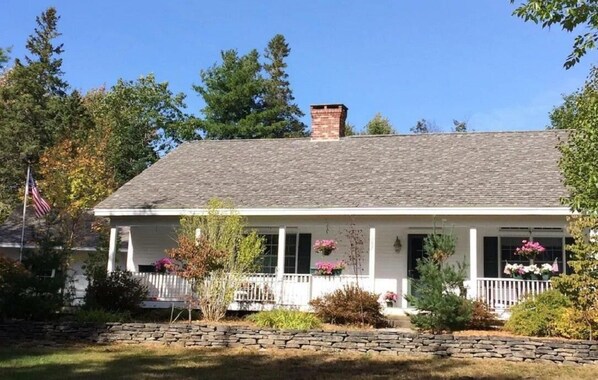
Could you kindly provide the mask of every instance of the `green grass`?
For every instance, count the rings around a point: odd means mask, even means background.
[[[253,322],[260,327],[265,327],[282,329],[307,330],[320,327],[322,322],[312,313],[303,312],[295,310],[276,309],[274,310],[260,312],[248,316],[247,319]]]
[[[73,379],[237,379],[241,378],[262,379],[367,379],[381,378],[390,379],[528,379],[596,379],[597,367],[571,367],[543,364],[513,363],[500,360],[468,360],[432,358],[427,356],[374,356],[358,354],[331,354],[292,350],[278,350],[254,351],[238,349],[188,349],[171,347],[131,345],[107,346],[96,345],[49,348],[0,347],[0,379],[68,380]]]

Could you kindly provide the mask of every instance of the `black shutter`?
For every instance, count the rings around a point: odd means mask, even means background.
[[[498,252],[498,237],[484,237],[484,251],[483,256],[484,260],[483,264],[484,270],[484,277],[491,278],[499,278],[498,267],[499,266],[498,259],[499,261]]]
[[[311,252],[311,234],[299,234],[298,254],[297,269],[297,274],[310,274]]]
[[[570,274],[574,272],[573,268],[568,265],[569,261],[573,259],[573,252],[567,249],[568,246],[574,244],[575,240],[571,237],[565,237],[565,245],[566,273]]]

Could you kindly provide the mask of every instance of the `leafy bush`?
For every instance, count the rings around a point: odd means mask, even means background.
[[[486,303],[479,300],[477,300],[472,303],[472,312],[471,319],[468,323],[466,327],[473,330],[487,330],[497,325],[498,321],[495,315],[491,311]]]
[[[321,320],[312,313],[303,312],[295,310],[275,309],[275,310],[259,312],[248,316],[247,319],[255,323],[260,327],[268,327],[284,329],[307,330],[319,327],[321,324]]]
[[[26,251],[22,263],[5,257],[0,257],[0,318],[16,318],[42,320],[55,317],[64,305],[68,295],[67,280],[64,269],[65,256],[61,253],[48,249],[41,249],[37,251]],[[50,275],[54,269],[54,276]]]
[[[86,323],[96,323],[119,322],[127,322],[131,320],[131,316],[129,312],[112,312],[100,309],[80,309],[75,315],[75,320],[79,322]]]
[[[378,327],[387,325],[387,322],[381,312],[381,306],[378,300],[378,295],[364,290],[354,285],[352,286],[346,286],[322,297],[313,300],[309,303],[314,309],[315,313],[322,321],[337,324],[347,324],[368,325]]]
[[[472,317],[472,302],[466,299],[466,292],[463,284],[466,278],[464,265],[449,265],[437,261],[431,257],[418,260],[417,268],[420,274],[420,279],[414,280],[412,294],[405,296],[409,303],[418,310],[418,313],[409,315],[412,324],[419,329],[435,332],[458,330],[467,327]]]
[[[27,303],[27,294],[30,281],[31,273],[19,262],[6,257],[0,256],[0,318],[13,317],[22,317],[24,313]]]
[[[511,316],[505,325],[505,329],[516,334],[530,336],[557,336],[556,322],[570,305],[570,301],[562,294],[559,291],[553,290],[541,293],[534,298],[528,297],[511,309]]]
[[[89,284],[86,291],[85,300],[85,308],[89,310],[97,309],[101,309],[112,312],[134,312],[139,309],[141,303],[145,300],[147,293],[147,288],[141,284],[139,279],[134,278],[131,272],[121,271],[115,271],[110,273],[105,272],[101,275],[98,274]]]
[[[556,335],[572,339],[590,339],[591,333],[590,328],[591,326],[592,331],[598,331],[598,311],[595,311],[590,323],[586,319],[586,315],[578,310],[571,308],[566,308],[558,317],[555,323],[555,331]]]

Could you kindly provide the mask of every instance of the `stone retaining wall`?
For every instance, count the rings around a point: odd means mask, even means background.
[[[314,330],[306,332],[256,328],[256,327],[197,324],[111,323],[97,325],[65,323],[10,322],[0,324],[0,345],[32,342],[51,345],[72,342],[110,343],[127,344],[148,343],[169,344],[193,347],[227,347],[299,349],[328,352],[340,352],[345,351],[389,355],[412,354],[429,354],[444,357],[475,358],[502,358],[509,361],[525,361],[548,362],[573,365],[598,364],[598,341],[577,341],[516,337],[490,336],[458,336],[450,334],[440,335],[401,332],[396,330],[350,331],[330,331]]]

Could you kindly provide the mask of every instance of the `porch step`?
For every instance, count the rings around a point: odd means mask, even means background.
[[[387,318],[391,327],[394,328],[405,328],[412,329],[413,327],[408,316],[389,316]]]

